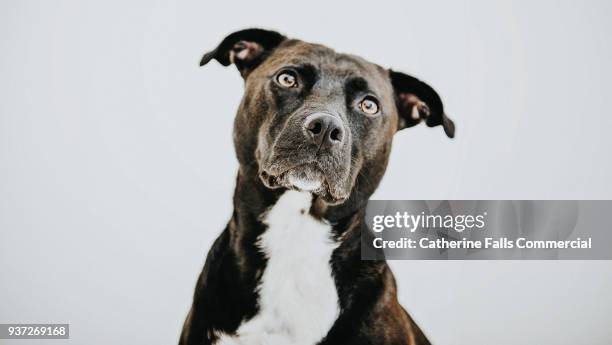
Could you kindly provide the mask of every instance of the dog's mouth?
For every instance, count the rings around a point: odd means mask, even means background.
[[[260,170],[259,176],[263,183],[269,188],[273,189],[282,187],[305,192],[309,192],[320,197],[329,204],[339,204],[346,200],[348,196],[343,193],[339,193],[336,189],[331,188],[326,176],[322,169],[314,162],[290,167],[278,173],[274,174],[265,169]]]

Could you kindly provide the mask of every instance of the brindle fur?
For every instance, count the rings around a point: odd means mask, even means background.
[[[310,214],[332,224],[333,237],[340,243],[330,261],[339,298],[340,315],[320,344],[429,344],[428,340],[398,302],[395,280],[386,261],[361,261],[361,236],[372,236],[364,222],[364,210],[370,196],[377,187],[386,169],[394,133],[423,121],[430,126],[442,125],[450,138],[454,135],[454,124],[444,113],[440,98],[432,88],[415,78],[383,68],[356,56],[338,53],[324,46],[287,38],[275,32],[249,28],[229,36],[214,50],[203,57],[202,65],[214,58],[224,65],[235,64],[245,80],[245,91],[235,119],[234,143],[239,164],[234,200],[234,212],[227,226],[212,246],[195,290],[193,304],[185,322],[180,341],[183,345],[214,344],[220,333],[233,334],[242,322],[254,316],[258,312],[257,287],[267,260],[256,245],[257,239],[267,229],[259,218],[290,186],[283,175],[288,169],[306,164],[316,166],[325,176],[325,188],[315,192]],[[301,122],[312,112],[325,112],[341,118],[349,132],[348,139],[335,149],[323,152],[304,144]],[[273,77],[288,66],[300,68],[301,88],[290,93],[275,86]],[[357,99],[366,93],[376,94],[383,114],[377,117],[365,117],[354,106]],[[413,119],[413,106],[418,106],[419,119]]]

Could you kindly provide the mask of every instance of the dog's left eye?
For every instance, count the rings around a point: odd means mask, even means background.
[[[378,113],[379,111],[379,106],[377,100],[370,96],[368,96],[362,100],[359,105],[360,108],[365,114],[370,115],[374,115]]]
[[[288,71],[284,71],[277,75],[276,80],[278,84],[286,88],[290,88],[297,87],[297,77],[294,72]]]

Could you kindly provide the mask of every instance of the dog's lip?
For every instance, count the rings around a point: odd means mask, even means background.
[[[279,180],[283,178],[288,173],[302,168],[306,169],[307,168],[313,169],[319,172],[324,180],[325,184],[327,184],[327,179],[326,181],[325,175],[323,171],[316,162],[307,162],[305,163],[300,163],[284,168],[280,172],[276,173],[272,173],[267,169],[262,169],[260,172],[260,177],[273,178]]]
[[[259,176],[262,181],[270,189],[285,187],[286,188],[296,189],[296,187],[288,183],[285,178],[288,173],[301,168],[315,169],[320,173],[321,181],[319,188],[315,190],[308,191],[320,197],[328,203],[333,205],[343,203],[348,197],[348,195],[345,196],[335,195],[330,187],[327,177],[323,170],[319,166],[316,161],[311,162],[301,163],[284,168],[279,172],[275,174],[270,173],[268,169],[261,169]]]
[[[316,171],[321,177],[320,186],[315,190],[310,191],[314,193],[322,189],[329,191],[329,185],[324,172],[318,165],[316,162],[301,162],[284,168],[277,173],[273,173],[268,169],[261,169],[259,176],[262,181],[270,188],[277,188],[281,187],[294,188],[299,188],[290,182],[288,174],[293,173],[298,173],[302,170],[306,170],[308,169]]]
[[[266,174],[273,177],[279,178],[281,177],[288,172],[292,170],[294,170],[303,166],[307,166],[311,164],[316,164],[316,162],[307,162],[305,163],[301,162],[303,163],[298,163],[284,168],[278,172],[274,173],[270,171],[270,168],[266,169],[265,168],[261,170],[260,174]]]

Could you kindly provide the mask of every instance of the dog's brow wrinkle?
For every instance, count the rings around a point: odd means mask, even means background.
[[[345,88],[349,91],[356,91],[354,92],[360,91],[364,92],[365,91],[369,91],[369,85],[367,81],[364,78],[360,77],[350,77],[345,83]]]

